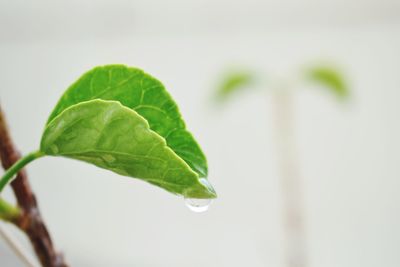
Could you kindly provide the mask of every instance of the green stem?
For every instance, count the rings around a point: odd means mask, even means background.
[[[10,204],[3,199],[0,198],[0,219],[8,221],[10,221],[16,218],[20,215],[20,209]]]
[[[4,188],[15,176],[23,167],[32,161],[45,155],[42,151],[35,151],[23,157],[8,169],[6,171],[3,176],[0,180],[0,194]]]

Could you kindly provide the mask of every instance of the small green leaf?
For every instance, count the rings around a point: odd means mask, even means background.
[[[217,196],[205,178],[200,179],[197,173],[176,153],[168,146],[164,138],[151,129],[147,120],[133,109],[128,108],[117,101],[96,99],[72,105],[63,109],[59,114],[51,119],[47,125],[41,140],[41,151],[48,155],[61,156],[81,160],[112,171],[122,175],[139,178],[177,194],[192,198],[213,198]],[[76,101],[72,94],[66,95]],[[87,91],[82,87],[83,94]]]
[[[217,99],[220,100],[224,100],[232,95],[232,94],[244,89],[250,86],[254,81],[254,76],[251,72],[247,71],[236,71],[226,74],[217,90]]]
[[[337,96],[343,99],[349,96],[349,90],[344,80],[344,79],[339,71],[332,67],[326,66],[317,66],[312,68],[307,71],[307,75],[310,80],[323,86],[327,88]]]
[[[10,221],[16,218],[20,215],[20,209],[10,204],[4,200],[5,199],[0,198],[0,219],[8,221]]]
[[[157,133],[165,139],[169,147],[191,167],[201,177],[207,177],[207,164],[206,159],[202,151],[190,132],[185,129],[185,125],[177,106],[161,82],[139,69],[120,65],[107,65],[94,68],[80,77],[81,78],[68,88],[61,98],[48,119],[47,125],[58,115],[67,108],[78,103],[94,99],[112,100],[119,101],[122,105],[135,111],[147,120],[151,129]]]

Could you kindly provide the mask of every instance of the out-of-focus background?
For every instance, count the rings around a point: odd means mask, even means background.
[[[301,87],[295,98],[296,132],[305,196],[304,204],[308,259],[311,267],[400,266],[400,193],[400,122],[400,2],[396,0],[347,0],[329,1],[307,0],[248,0],[244,1],[210,0],[194,1],[174,0],[164,1],[142,0],[38,1],[0,0],[0,104],[6,113],[15,142],[23,154],[37,149],[43,127],[48,115],[65,88],[88,69],[98,64],[121,63],[142,68],[162,81],[178,103],[189,128],[203,147],[209,161],[210,179],[220,195],[207,213],[195,214],[186,208],[182,199],[141,181],[120,176],[80,162],[58,158],[43,158],[28,167],[31,182],[39,199],[42,212],[58,248],[63,251],[71,266],[98,267],[184,267],[283,266],[282,201],[272,134],[269,95],[254,91],[236,98],[223,108],[216,108],[210,101],[222,69],[235,65],[253,67],[266,75],[284,76],[315,60],[327,59],[338,64],[346,75],[351,91],[351,98],[345,103],[339,103],[325,91]],[[6,267],[21,266],[21,262],[0,239],[0,265]],[[8,227],[28,249],[29,245],[20,233]],[[7,198],[12,199],[11,191],[7,191]]]

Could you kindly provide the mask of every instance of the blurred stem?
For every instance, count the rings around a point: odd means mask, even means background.
[[[36,151],[31,153],[30,153],[20,159],[15,163],[5,172],[3,176],[0,180],[0,193],[1,193],[5,186],[10,182],[23,167],[34,160],[43,156],[44,156],[44,153],[40,151]]]
[[[286,266],[291,267],[306,267],[305,237],[303,221],[303,206],[302,183],[300,174],[295,141],[295,127],[293,97],[291,90],[286,90],[283,87],[283,90],[277,90],[273,95],[273,99],[272,103],[274,120],[275,140],[276,149],[278,160],[278,170],[281,182],[281,188],[283,204],[283,217],[284,223],[283,227],[285,236],[285,255]]]
[[[19,244],[17,240],[5,230],[1,224],[0,227],[0,235],[6,242],[14,252],[21,260],[28,267],[38,267],[34,262],[25,249]]]

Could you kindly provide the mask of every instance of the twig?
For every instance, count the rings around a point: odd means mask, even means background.
[[[18,219],[14,221],[14,224],[27,234],[38,258],[40,261],[43,267],[67,267],[62,255],[57,252],[54,247],[49,233],[41,216],[35,196],[28,181],[27,174],[23,168],[18,174],[16,179],[13,181],[11,185],[17,200],[18,204],[22,211],[22,215]],[[10,168],[14,163],[20,159],[20,155],[14,145],[8,130],[5,118],[0,106],[0,156],[3,167],[6,169]]]
[[[16,239],[7,232],[3,225],[0,224],[0,235],[14,252],[24,263],[26,266],[31,267],[38,267],[38,266],[28,254],[17,241]]]

